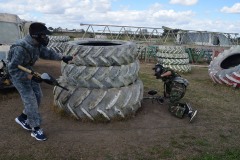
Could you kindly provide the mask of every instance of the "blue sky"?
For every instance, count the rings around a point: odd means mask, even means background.
[[[27,20],[44,22],[47,26],[56,28],[59,27],[72,29],[74,28],[78,29],[82,28],[79,23],[96,24],[107,24],[132,26],[151,27],[161,28],[163,25],[172,28],[176,28],[190,30],[213,31],[231,33],[240,33],[240,0],[160,0],[90,0],[60,0],[56,1],[48,0],[35,1],[31,0],[0,0],[0,12],[5,13],[10,13],[19,15],[20,18]]]

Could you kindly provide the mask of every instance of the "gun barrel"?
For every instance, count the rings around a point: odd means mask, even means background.
[[[67,89],[67,88],[62,86],[58,84],[57,86],[67,91],[69,91],[69,89]]]
[[[45,83],[56,86],[63,88],[65,90],[69,91],[67,88],[62,86],[58,83],[56,79],[51,76],[47,74],[45,74],[45,76],[46,78],[42,80],[45,82]],[[41,77],[41,76],[42,75],[37,72],[35,72],[27,68],[20,65],[18,65],[18,67],[19,69],[28,73],[34,75]]]

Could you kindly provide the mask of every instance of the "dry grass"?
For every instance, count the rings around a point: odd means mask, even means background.
[[[190,125],[187,119],[178,119],[170,115],[167,110],[167,105],[159,105],[146,100],[142,101],[142,107],[135,117],[124,121],[105,123],[97,123],[78,121],[68,116],[61,110],[54,108],[52,104],[53,99],[52,90],[52,86],[43,85],[43,91],[45,96],[41,107],[41,111],[44,120],[43,126],[49,139],[45,142],[39,142],[32,138],[30,134],[15,124],[14,119],[22,110],[20,97],[15,90],[9,91],[2,91],[0,94],[0,105],[1,109],[0,116],[1,121],[0,126],[0,159],[58,159],[76,159],[122,160],[156,160],[163,159],[176,160],[193,159],[198,160],[202,159],[207,160],[235,160],[240,159],[240,146],[239,137],[240,112],[239,101],[240,90],[223,85],[213,84],[208,75],[207,68],[193,67],[191,73],[181,75],[188,79],[190,83],[186,94],[184,100],[190,103],[198,112],[197,119]],[[139,75],[143,81],[146,92],[151,89],[157,89],[161,95],[163,85],[161,81],[154,78],[152,68],[155,64],[146,63],[142,63]],[[59,75],[59,64],[55,64],[56,72],[52,73],[56,76]],[[54,68],[52,63],[43,65],[47,68],[50,66]]]
[[[193,125],[195,126],[192,131],[191,131],[186,128],[180,128],[179,130],[180,134],[170,135],[172,140],[168,149],[172,151],[171,157],[172,156],[178,159],[177,156],[173,156],[174,152],[193,153],[192,156],[193,158],[195,154],[201,160],[201,156],[205,156],[205,159],[211,159],[210,157],[217,159],[221,155],[225,158],[224,154],[232,153],[231,150],[233,150],[237,158],[240,158],[240,151],[238,148],[237,152],[235,149],[240,147],[239,136],[240,128],[238,127],[240,123],[240,107],[239,102],[240,92],[239,88],[234,88],[226,85],[214,84],[208,75],[208,67],[192,67],[192,73],[180,74],[185,78],[189,80],[190,84],[188,87],[186,95],[183,99],[191,104],[194,108],[198,110],[198,114],[197,121]],[[145,89],[150,89],[155,88],[162,93],[162,82],[159,80],[153,79],[152,72],[150,71],[154,64],[146,64],[142,66],[140,73],[140,77],[144,82]],[[190,157],[183,156],[187,159],[190,159]],[[182,156],[180,159],[184,159]]]

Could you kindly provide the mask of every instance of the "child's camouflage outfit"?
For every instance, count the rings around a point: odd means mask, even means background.
[[[169,97],[169,109],[168,109],[171,113],[180,118],[182,118],[185,113],[185,112],[187,109],[186,105],[184,103],[180,103],[180,100],[184,97],[186,90],[187,84],[188,86],[188,81],[180,76],[176,72],[169,68],[164,68],[163,74],[164,73],[168,71],[171,71],[172,75],[171,76],[163,77],[162,76],[162,80],[164,83],[164,95],[165,97]]]
[[[187,80],[183,78],[177,73],[173,70],[169,68],[166,68],[159,64],[158,64],[153,68],[155,71],[155,75],[157,79],[162,79],[162,80],[164,83],[164,97],[169,98],[169,106],[168,110],[174,115],[177,117],[182,118],[183,118],[184,114],[188,114],[189,118],[190,116],[190,122],[194,116],[195,117],[197,110],[193,111],[190,105],[186,103],[181,103],[180,100],[184,97],[188,84],[189,84]],[[165,73],[167,72],[169,71],[172,73],[168,76],[161,76]]]

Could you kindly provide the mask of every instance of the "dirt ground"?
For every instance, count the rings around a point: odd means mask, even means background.
[[[108,123],[80,122],[70,117],[56,112],[53,106],[53,87],[46,84],[41,84],[44,96],[40,110],[43,120],[42,127],[48,138],[48,141],[40,142],[31,137],[30,133],[21,128],[14,120],[22,111],[22,102],[19,95],[16,90],[4,90],[0,92],[0,154],[0,159],[73,159],[84,160],[88,159],[92,160],[133,159],[187,159],[192,156],[207,152],[221,152],[222,144],[225,148],[234,147],[239,147],[239,144],[233,143],[239,140],[239,129],[234,130],[239,123],[239,110],[235,111],[228,111],[224,108],[216,113],[211,114],[215,107],[210,106],[209,110],[198,104],[197,100],[192,103],[200,110],[197,118],[191,125],[188,121],[189,118],[179,119],[169,114],[167,110],[167,104],[160,105],[156,102],[153,103],[149,100],[143,100],[141,109],[137,112],[136,116],[124,121],[116,121]],[[41,73],[46,71],[57,78],[60,74],[60,62],[46,61],[41,60],[36,65],[35,70]],[[206,75],[199,77],[199,81],[206,83]],[[189,93],[185,98],[190,99],[191,95]],[[198,73],[193,73],[193,77],[197,77]],[[239,91],[233,91],[233,94],[239,94]],[[145,66],[147,71],[151,66]],[[192,96],[197,95],[196,91]],[[236,101],[240,102],[238,99],[233,99]],[[210,89],[206,86],[205,90]],[[207,97],[198,97],[202,99]],[[219,120],[218,116],[222,117]],[[190,75],[185,76],[190,77]]]

